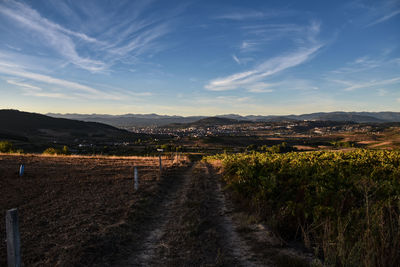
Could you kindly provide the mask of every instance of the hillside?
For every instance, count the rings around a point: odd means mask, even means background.
[[[89,142],[98,142],[102,141],[115,142],[129,140],[133,140],[137,138],[143,137],[143,135],[139,135],[104,124],[93,122],[86,122],[75,120],[49,117],[41,114],[24,112],[13,110],[0,110],[0,122],[1,126],[0,133],[0,139],[5,139],[13,141],[17,141],[37,144],[50,142],[55,143],[67,143],[84,141]]]
[[[294,115],[286,115],[282,116],[274,115],[269,115],[265,116],[261,115],[251,115],[243,116],[236,114],[232,114],[216,115],[215,117],[240,121],[269,122],[285,121],[306,120],[337,121],[350,121],[358,123],[375,123],[396,122],[400,122],[400,112],[319,112],[317,113]],[[48,116],[59,118],[76,119],[83,121],[87,121],[103,123],[111,125],[115,127],[123,128],[142,127],[155,126],[153,127],[170,126],[173,124],[190,124],[202,119],[207,119],[207,116],[174,116],[151,114],[131,114],[117,115],[95,114],[59,114],[49,113]]]
[[[163,126],[166,128],[186,128],[191,127],[204,128],[216,126],[221,125],[230,125],[246,123],[252,123],[249,121],[241,120],[225,118],[217,117],[207,117],[209,118],[205,118],[189,123],[176,123]]]
[[[152,114],[130,114],[118,115],[96,114],[62,114],[48,113],[47,115],[52,117],[59,118],[75,119],[83,121],[104,123],[111,125],[115,127],[123,128],[142,127],[148,127],[152,126],[156,127],[174,123],[188,123],[196,121],[200,119],[205,118],[204,116],[191,116],[187,117],[179,116],[172,116]]]

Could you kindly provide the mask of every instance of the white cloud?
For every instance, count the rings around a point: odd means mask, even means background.
[[[262,43],[255,41],[246,40],[241,43],[240,48],[241,52],[245,52],[255,50],[258,48],[256,47]]]
[[[234,74],[224,77],[217,78],[209,81],[204,88],[211,91],[223,91],[239,89],[244,89],[250,92],[271,92],[272,88],[264,88],[266,84],[264,82],[267,77],[274,75],[285,70],[302,64],[308,60],[318,52],[323,46],[316,38],[320,31],[320,23],[316,21],[312,21],[308,26],[302,26],[290,25],[290,27],[295,27],[298,32],[295,38],[296,40],[296,48],[295,52],[288,53],[265,60],[264,62],[246,71]],[[256,43],[248,41],[243,41],[240,48],[242,52],[253,48]],[[284,29],[288,27],[286,24],[283,28],[278,25],[274,24],[261,26],[268,29],[273,28]],[[236,55],[232,55],[233,59],[240,64],[242,62]],[[254,26],[254,25],[246,27],[246,30]]]
[[[343,80],[335,79],[337,80],[331,80],[335,82],[347,86],[342,90],[347,91],[351,91],[363,88],[368,88],[378,86],[395,84],[400,83],[400,77],[395,78],[383,80],[374,80],[366,82],[358,82]]]
[[[13,80],[6,80],[7,83],[20,87],[23,91],[23,95],[27,96],[44,97],[49,98],[70,99],[75,99],[78,97],[75,97],[61,93],[49,92],[43,92],[43,89],[34,85],[24,82],[17,81]]]
[[[259,83],[255,83],[248,86],[247,89],[249,92],[256,93],[270,93],[274,91],[271,87],[275,86],[275,84],[268,84],[264,82],[257,82]]]
[[[240,64],[241,64],[241,63],[237,56],[236,55],[232,55],[233,60],[237,63]]]
[[[367,56],[360,57],[351,62],[349,62],[343,67],[341,67],[335,70],[331,71],[332,74],[341,74],[354,73],[363,72],[367,70],[375,69],[389,66],[396,62],[396,59],[386,59],[386,57],[376,57],[372,58],[372,57],[365,55]]]
[[[254,19],[256,19],[262,18],[266,16],[267,15],[262,12],[256,11],[249,11],[247,12],[241,12],[229,13],[221,15],[216,17],[216,19],[239,20]]]
[[[110,94],[102,92],[96,89],[89,86],[74,82],[62,79],[55,78],[50,76],[36,73],[24,70],[22,67],[13,65],[6,62],[0,62],[0,73],[1,73],[38,82],[54,86],[58,88],[65,88],[69,90],[68,94],[73,94],[81,96],[86,98],[93,99],[104,99],[119,100],[123,97],[114,94]],[[28,84],[23,85],[21,84],[16,84],[14,80],[14,84],[20,86],[27,87]]]
[[[17,51],[21,51],[23,49],[7,44],[6,43],[6,47],[7,47],[13,50]]]
[[[234,74],[229,76],[215,79],[210,81],[205,87],[207,90],[214,91],[223,91],[249,87],[253,86],[261,81],[267,77],[292,67],[294,67],[303,63],[310,59],[322,46],[321,45],[317,45],[307,49],[300,49],[296,52],[281,56],[278,56],[267,60],[263,63],[248,71]]]
[[[391,0],[369,1],[361,1],[358,0],[354,1],[349,1],[345,6],[353,11],[356,10],[356,16],[353,16],[352,20],[355,20],[360,26],[365,27],[370,27],[382,23],[391,19],[400,14],[400,8],[398,0]]]
[[[148,14],[142,19],[143,10],[148,7],[150,2],[117,4],[112,6],[113,10],[104,10],[96,7],[96,11],[90,10],[93,5],[82,3],[73,8],[66,8],[66,4],[51,3],[56,10],[69,18],[73,17],[77,21],[74,26],[85,29],[88,33],[94,27],[95,37],[85,33],[69,29],[48,19],[27,4],[11,1],[0,2],[0,14],[5,17],[25,31],[31,33],[37,44],[43,47],[50,48],[57,53],[58,57],[63,59],[77,67],[94,73],[107,71],[110,67],[118,62],[132,65],[137,62],[137,57],[147,53],[151,55],[166,48],[156,41],[171,31],[170,21],[178,11],[170,10],[163,16]],[[128,8],[132,11],[126,19],[114,18],[120,15],[121,8]],[[79,18],[82,14],[86,15],[84,22]],[[64,63],[62,67],[68,65]]]
[[[155,47],[150,46],[155,40],[161,37],[169,32],[169,28],[166,24],[161,24],[149,29],[144,31],[138,34],[124,45],[114,46],[109,48],[110,52],[123,56],[125,56],[132,51],[139,55],[145,51],[146,51]]]
[[[249,9],[247,10],[241,10],[237,11],[227,12],[224,14],[215,17],[215,19],[230,20],[240,21],[247,20],[253,20],[278,17],[290,16],[298,13],[293,10],[285,9],[270,9],[262,11]]]
[[[97,43],[97,40],[86,35],[87,34],[72,31],[50,21],[43,17],[36,11],[24,4],[12,1],[14,2],[7,2],[10,6],[2,5],[0,9],[0,13],[7,16],[20,24],[26,29],[36,32],[40,38],[42,38],[43,43],[53,48],[58,53],[64,57],[69,61],[79,67],[94,72],[103,70],[106,68],[106,64],[102,61],[81,57],[78,53],[71,37],[75,37],[87,42]]]
[[[384,16],[368,24],[366,27],[372,26],[383,22],[388,20],[395,16],[400,14],[400,9],[396,9],[398,10],[395,10],[387,14],[383,15]]]
[[[42,91],[42,88],[26,83],[21,82],[13,80],[6,80],[7,83],[21,87],[23,87],[31,90],[38,91]]]

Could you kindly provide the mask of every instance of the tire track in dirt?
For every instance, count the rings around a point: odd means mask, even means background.
[[[273,244],[269,231],[259,225],[247,226],[249,231],[242,231],[241,219],[236,216],[237,214],[230,200],[226,198],[217,175],[211,166],[203,162],[196,162],[190,169],[174,178],[177,182],[166,195],[158,208],[154,209],[138,230],[141,234],[135,243],[134,248],[130,256],[122,262],[118,262],[113,266],[277,266],[275,258],[281,245]],[[291,266],[305,266],[296,264]],[[284,258],[290,254],[284,254]]]
[[[152,205],[153,209],[147,210],[140,225],[139,224],[137,230],[138,236],[132,245],[131,243],[132,248],[127,250],[131,253],[127,258],[114,261],[113,266],[160,266],[156,261],[156,257],[155,253],[158,246],[162,245],[162,241],[161,239],[165,225],[170,218],[172,204],[177,201],[183,190],[193,167],[191,167],[182,174],[174,174],[174,177],[168,177],[169,183],[164,189],[166,191],[160,200],[159,199],[155,205]]]

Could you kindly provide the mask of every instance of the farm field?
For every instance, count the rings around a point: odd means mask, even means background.
[[[278,153],[255,153],[222,154],[206,159],[211,163],[222,168],[226,185],[235,197],[246,209],[263,221],[275,232],[287,241],[300,240],[329,266],[400,266],[400,152],[385,150],[368,150],[356,149],[351,151],[329,151]]]
[[[354,149],[347,151],[325,151],[278,153],[270,152],[261,153],[255,152],[216,155],[192,163],[184,156],[179,164],[172,159],[163,157],[164,171],[159,177],[158,157],[53,156],[0,154],[0,206],[2,213],[17,206],[19,212],[23,263],[27,266],[213,266],[339,266],[398,266],[400,237],[400,153],[395,151]],[[140,189],[134,192],[133,166],[139,167]],[[1,243],[1,265],[5,265],[6,252],[5,243]],[[21,163],[25,164],[25,174],[19,178],[18,169]],[[0,224],[0,231],[5,232],[4,219]]]
[[[295,262],[300,266],[305,266],[313,260],[312,254],[292,249],[272,236],[269,230],[244,213],[236,209],[220,183],[220,176],[211,165],[200,161],[190,163],[186,161],[177,166],[172,160],[164,160],[166,169],[158,180],[158,158],[141,158],[127,157],[123,158],[56,156],[51,157],[24,155],[0,155],[1,187],[0,207],[4,215],[6,210],[15,207],[19,208],[22,260],[25,266],[209,266],[284,266],[288,262]],[[143,178],[138,191],[133,190],[133,166],[139,166],[139,176]],[[26,165],[26,171],[23,177],[17,177],[18,166],[22,162]],[[5,265],[6,251],[5,244],[1,243],[1,266]],[[5,232],[4,220],[1,221],[0,231]]]
[[[150,200],[159,192],[160,188],[158,157],[98,157],[23,155],[11,155],[1,154],[0,159],[0,209],[3,217],[7,209],[18,208],[20,225],[22,258],[25,266],[69,266],[79,264],[88,265],[102,257],[106,260],[107,253],[116,253],[123,242],[128,242],[132,235],[130,227]],[[163,158],[164,171],[161,180],[171,177],[179,168],[171,159]],[[134,166],[138,167],[140,182],[140,187],[138,191],[134,192],[133,171]],[[5,242],[0,242],[0,266],[6,266],[6,251]],[[21,163],[25,164],[25,173],[22,178],[18,176],[18,170]],[[4,216],[0,221],[0,231],[4,237],[5,229]]]

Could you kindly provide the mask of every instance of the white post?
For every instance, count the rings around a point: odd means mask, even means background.
[[[22,177],[24,173],[24,166],[25,165],[21,164],[19,170],[19,176]]]
[[[18,218],[17,209],[11,209],[6,212],[6,226],[7,248],[7,255],[8,267],[20,267],[21,265],[20,241],[20,236],[18,222]]]
[[[139,184],[139,180],[137,167],[135,165],[134,170],[134,187],[135,191],[138,190]]]

